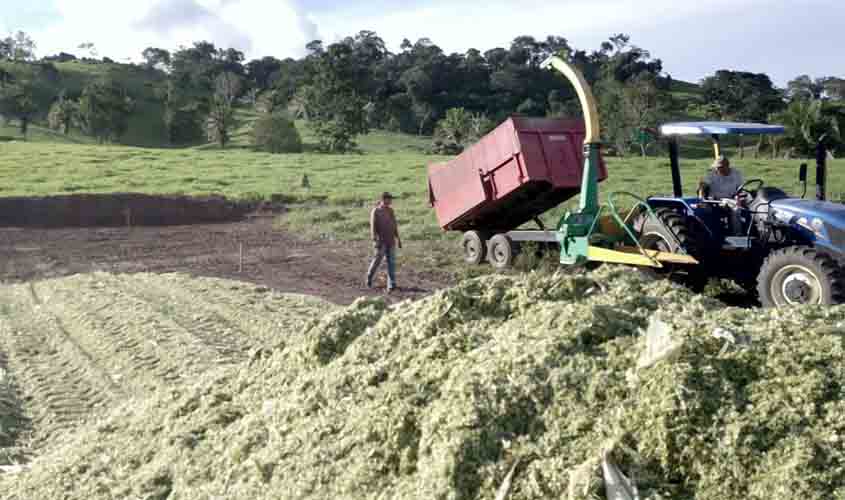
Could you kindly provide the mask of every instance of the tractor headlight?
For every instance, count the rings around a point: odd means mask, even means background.
[[[820,218],[815,217],[810,221],[805,217],[801,217],[795,222],[800,226],[806,229],[812,233],[818,238],[823,239],[829,239],[824,223]]]

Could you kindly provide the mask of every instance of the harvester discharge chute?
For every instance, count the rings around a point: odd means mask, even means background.
[[[565,213],[557,226],[557,239],[561,247],[560,260],[562,264],[581,264],[589,261],[615,263],[662,268],[665,264],[698,264],[698,260],[687,254],[643,249],[631,225],[634,214],[641,208],[655,221],[659,221],[645,200],[626,192],[611,192],[608,196],[608,215],[603,215],[605,207],[600,205],[598,199],[598,181],[597,177],[601,144],[599,140],[600,134],[599,116],[595,99],[588,84],[579,70],[559,57],[551,57],[542,64],[544,68],[552,67],[565,76],[575,88],[584,116],[586,131],[584,142],[584,161],[578,211]],[[615,198],[623,195],[635,199],[635,206],[623,220],[614,203]],[[677,248],[683,251],[683,246],[678,243]]]

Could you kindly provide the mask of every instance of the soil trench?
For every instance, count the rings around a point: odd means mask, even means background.
[[[274,227],[274,216],[245,217],[239,222],[167,226],[37,228],[0,227],[0,281],[15,283],[99,271],[119,273],[150,272],[181,272],[197,276],[218,277],[254,283],[282,292],[314,295],[344,306],[362,296],[383,294],[384,277],[377,278],[378,287],[369,290],[364,286],[366,269],[371,255],[371,247],[364,242],[312,241]],[[397,272],[401,290],[388,296],[390,301],[419,298],[450,284],[450,276],[435,270],[418,269],[403,262],[400,257]]]
[[[173,225],[230,221],[237,220],[256,207],[255,203],[231,201],[221,196],[195,197],[183,196],[160,196],[132,193],[117,193],[113,194],[76,194],[40,197],[12,197],[0,198],[0,227],[56,227],[89,226]]]

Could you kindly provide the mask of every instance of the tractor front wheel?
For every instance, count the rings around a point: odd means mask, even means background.
[[[489,242],[488,255],[488,260],[493,267],[499,270],[503,270],[512,266],[516,254],[515,247],[511,239],[506,234],[497,234],[492,237]]]
[[[845,280],[838,264],[830,257],[810,247],[800,246],[793,246],[774,251],[765,260],[758,276],[757,287],[761,304],[765,307],[774,307],[811,304],[828,305],[840,304],[845,301]]]

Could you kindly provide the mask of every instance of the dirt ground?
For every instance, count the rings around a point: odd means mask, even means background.
[[[20,282],[97,271],[119,272],[182,272],[197,276],[219,277],[256,283],[283,292],[315,295],[338,304],[348,304],[360,296],[384,293],[384,270],[377,279],[377,287],[371,291],[364,287],[364,276],[372,251],[365,242],[309,241],[273,227],[274,216],[261,216],[233,222],[175,226],[37,228],[0,227],[0,282]],[[448,276],[429,270],[416,270],[403,265],[400,258],[398,274],[400,290],[390,295],[390,301],[418,298],[450,284]],[[243,267],[239,270],[241,243],[243,247]]]

